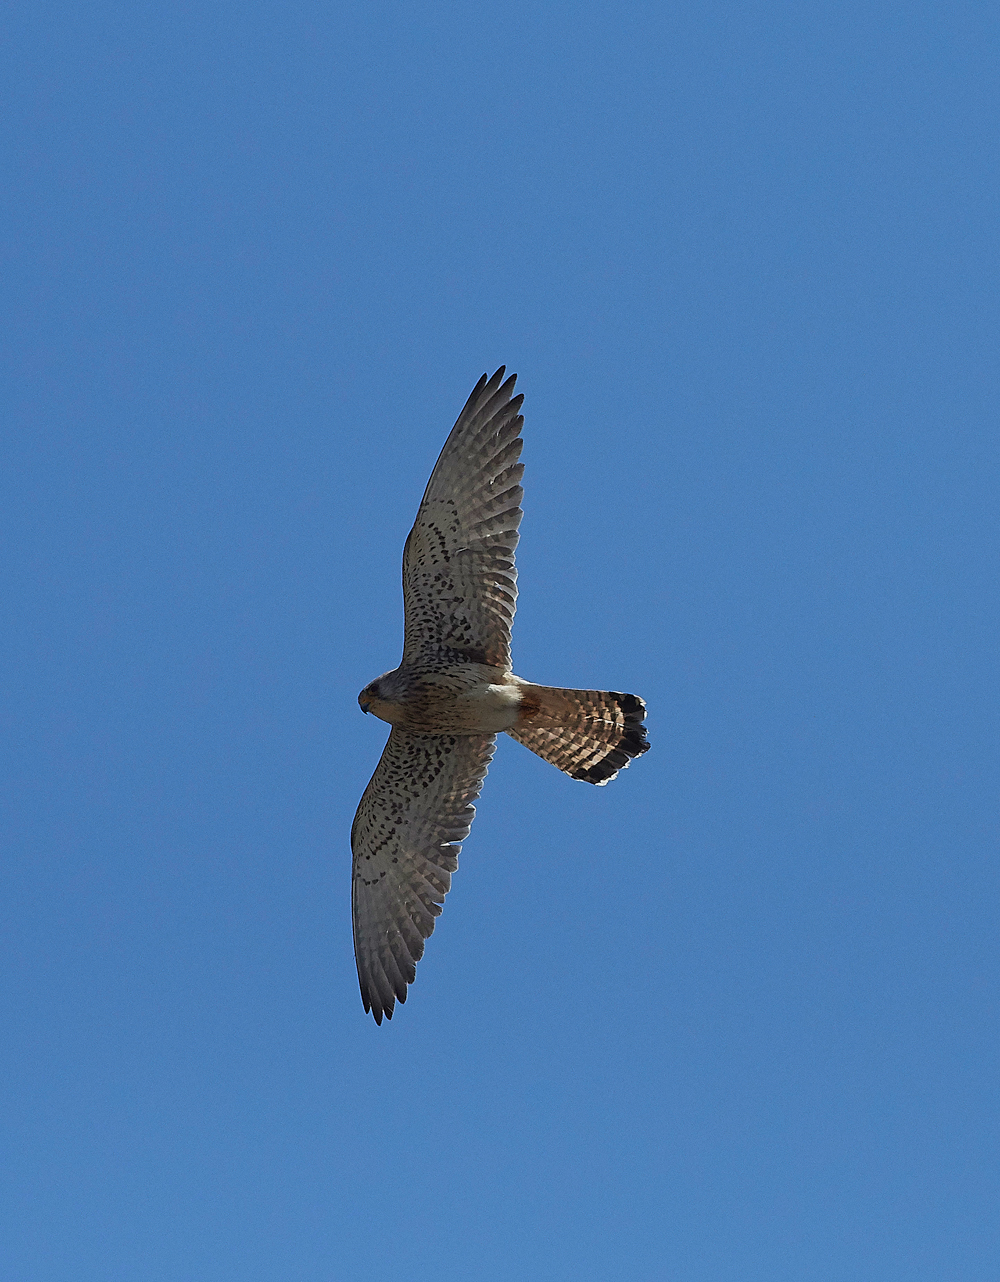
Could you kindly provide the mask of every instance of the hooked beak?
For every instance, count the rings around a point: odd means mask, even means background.
[[[365,714],[369,714],[370,703],[366,702],[360,702],[361,709]]]

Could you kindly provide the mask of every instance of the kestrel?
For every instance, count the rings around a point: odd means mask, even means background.
[[[352,828],[354,941],[362,1000],[379,1025],[403,1001],[451,883],[499,732],[505,732],[573,778],[602,786],[647,749],[644,702],[634,694],[542,687],[512,674],[509,642],[517,594],[514,555],[521,518],[521,395],[512,396],[515,380],[502,366],[489,380],[484,373],[466,403],[434,467],[403,553],[404,643],[401,664],[364,687],[358,704],[393,727],[382,756],[361,800]]]

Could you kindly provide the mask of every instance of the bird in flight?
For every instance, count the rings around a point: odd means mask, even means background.
[[[457,866],[499,732],[504,732],[575,779],[603,786],[647,748],[644,701],[632,694],[539,686],[513,674],[509,647],[517,593],[514,555],[521,518],[521,395],[513,396],[515,380],[502,366],[491,378],[481,377],[448,437],[432,473],[403,552],[404,641],[401,665],[368,684],[359,694],[359,705],[392,726],[383,755],[362,797],[352,828],[353,873],[352,904],[356,962],[364,1006],[380,1025],[405,998]]]

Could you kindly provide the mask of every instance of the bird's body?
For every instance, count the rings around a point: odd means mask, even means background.
[[[378,678],[367,710],[392,725],[413,733],[446,734],[496,733],[508,730],[517,722],[522,698],[519,687],[526,683],[501,668],[483,664],[426,659],[405,668],[399,668]]]
[[[496,734],[504,731],[575,779],[604,785],[646,749],[643,700],[629,694],[539,686],[514,675],[510,661],[510,628],[517,600],[514,555],[521,515],[521,396],[513,397],[514,376],[503,382],[503,368],[476,386],[439,456],[403,553],[405,633],[401,665],[370,683],[359,695],[360,706],[393,726],[385,751],[359,805],[352,831],[355,953],[364,1004],[379,1024],[405,996],[457,866],[460,843],[468,835],[477,797],[494,751]]]

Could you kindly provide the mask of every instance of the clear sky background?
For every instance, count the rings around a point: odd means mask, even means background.
[[[982,1282],[1000,1270],[998,1095],[997,366],[997,6],[988,3],[414,4],[34,3],[6,15],[4,106],[3,791],[0,963],[0,1247],[4,1282],[404,1282],[614,1279],[643,1282]],[[473,383],[502,362],[521,375],[526,467],[515,668],[539,682],[632,690],[648,700],[651,751],[605,789],[575,783],[504,738],[447,904],[406,1005],[378,1029],[359,1002],[350,928],[349,826],[386,734],[355,705],[359,689],[400,657],[400,552],[432,464]]]

